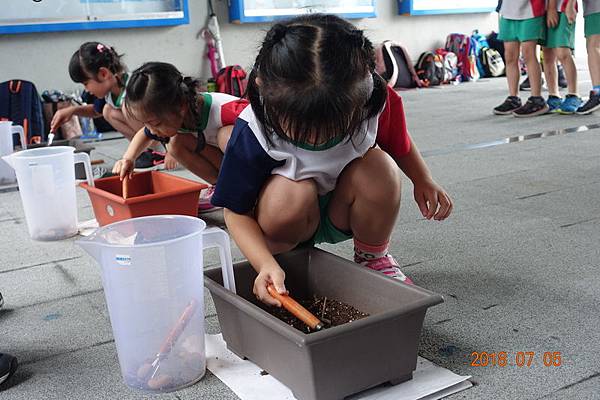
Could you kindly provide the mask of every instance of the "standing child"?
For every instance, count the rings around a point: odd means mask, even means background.
[[[507,115],[511,114],[517,117],[530,117],[545,114],[549,110],[546,102],[541,95],[541,67],[536,55],[536,47],[538,43],[543,44],[546,34],[546,24],[545,19],[546,5],[545,0],[503,0],[500,9],[499,32],[498,39],[503,40],[505,48],[506,73],[509,90],[509,95],[505,101],[494,109],[494,113],[500,115]],[[518,95],[518,90],[520,71],[518,60],[521,50],[525,60],[529,80],[531,87],[531,95],[523,106]]]
[[[585,25],[584,30],[585,30],[586,42],[588,57],[588,64],[593,86],[588,101],[577,110],[577,114],[585,115],[600,109],[600,0],[583,0],[583,4]]]
[[[225,221],[233,238],[258,273],[254,286],[255,295],[266,304],[280,305],[265,289],[271,282],[280,293],[286,292],[284,282],[285,274],[272,255],[290,250],[302,243],[338,242],[354,238],[355,262],[394,278],[410,283],[389,251],[390,238],[399,211],[401,190],[400,168],[414,183],[414,196],[423,216],[428,219],[443,220],[451,213],[452,203],[445,191],[435,183],[417,148],[411,141],[407,131],[401,99],[376,72],[373,46],[363,33],[347,21],[332,15],[308,15],[274,25],[267,34],[249,78],[248,94],[251,105],[240,114],[227,147],[213,198],[213,204],[225,207]]]
[[[86,42],[72,55],[69,65],[69,72],[71,79],[75,82],[83,84],[86,90],[98,98],[93,105],[72,106],[58,110],[51,121],[51,132],[56,132],[61,125],[70,120],[73,115],[95,118],[102,116],[118,131],[130,141],[138,130],[142,127],[142,124],[123,115],[122,108],[128,76],[125,65],[121,62],[121,56],[113,48],[98,42]],[[136,162],[136,168],[147,168],[163,161],[164,154],[148,149]],[[167,168],[172,168],[176,166],[173,160],[169,158],[166,163]]]
[[[577,83],[577,71],[572,52],[574,48],[575,36],[576,0],[549,0],[546,20],[548,29],[543,52],[544,74],[546,78],[549,94],[547,102],[550,112],[557,112],[563,114],[573,114],[581,106],[582,101],[578,94]],[[557,70],[557,58],[562,63],[565,72],[568,88],[568,93],[563,101],[560,97]]]
[[[127,97],[124,107],[125,115],[143,127],[135,135],[124,155],[114,166],[113,172],[120,175],[121,179],[132,173],[134,166],[133,160],[154,140],[163,143],[175,160],[193,173],[211,184],[216,182],[224,150],[235,120],[249,102],[227,94],[219,93],[204,93],[200,94],[196,91],[197,81],[182,75],[171,63],[151,62],[145,64],[132,73],[127,86]],[[202,192],[199,207],[199,212],[207,212],[216,209],[209,203],[215,188],[212,186]]]

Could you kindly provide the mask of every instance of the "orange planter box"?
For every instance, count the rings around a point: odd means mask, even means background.
[[[128,199],[122,199],[122,183],[118,176],[103,178],[95,180],[95,187],[91,187],[84,182],[80,185],[88,191],[96,219],[100,226],[135,217],[171,214],[197,216],[198,203],[200,191],[208,186],[207,185],[169,174],[155,171],[149,171],[134,174],[133,178],[128,181]]]

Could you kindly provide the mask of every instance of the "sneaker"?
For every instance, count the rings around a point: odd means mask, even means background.
[[[135,160],[134,170],[139,171],[143,171],[159,169],[163,166],[164,162],[165,153],[155,151],[151,149],[147,149]]]
[[[12,375],[13,375],[17,368],[18,364],[17,359],[13,356],[8,354],[4,354],[0,353],[0,386]]]
[[[508,96],[502,104],[498,106],[493,109],[494,114],[499,115],[509,115],[514,111],[522,106],[520,98],[515,96]]]
[[[211,200],[215,190],[215,186],[213,185],[201,190],[198,205],[198,214],[202,214],[207,213],[221,209],[221,207],[214,206],[211,202]]]
[[[583,104],[583,100],[579,96],[571,94],[568,94],[563,101],[557,111],[558,113],[566,115],[574,114],[581,106]]]
[[[412,280],[405,275],[400,269],[397,262],[390,254],[383,257],[366,261],[359,262],[359,264],[365,267],[384,274],[390,277],[404,282],[405,283],[412,285],[414,284]]]
[[[590,94],[589,98],[586,103],[581,106],[576,112],[577,114],[581,115],[585,115],[590,114],[595,111],[600,109],[600,93],[592,90]]]
[[[561,105],[563,101],[563,99],[557,96],[553,95],[549,95],[549,96],[546,102],[549,108],[548,113],[552,113],[557,111]]]
[[[150,148],[138,156],[139,157],[135,160],[134,167],[136,169],[146,169],[154,167],[153,159],[152,154],[153,156],[153,152]]]
[[[564,73],[564,69],[562,65],[559,64],[558,67],[558,84],[560,88],[567,88],[568,86],[568,84]]]
[[[155,166],[159,166],[163,164],[164,164],[164,160],[166,155],[166,153],[157,151],[152,151],[152,155],[153,165]]]
[[[540,115],[544,114],[548,112],[549,108],[542,96],[531,96],[524,105],[513,112],[513,116],[521,118],[526,117],[531,117]]]
[[[529,77],[528,77],[520,84],[519,89],[521,91],[531,91],[531,89]],[[541,81],[541,86],[543,87],[545,84],[544,78],[542,76]]]

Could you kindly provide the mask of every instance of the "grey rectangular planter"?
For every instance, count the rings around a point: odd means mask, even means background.
[[[396,384],[412,378],[412,373],[416,366],[418,345],[426,308],[444,302],[442,297],[424,289],[397,281],[322,250],[312,248],[295,250],[275,257],[286,273],[286,287],[295,299],[310,298],[314,294],[342,301],[371,315],[363,319],[309,334],[298,331],[257,306],[258,302],[252,292],[256,272],[247,261],[234,264],[237,295],[223,288],[220,268],[207,270],[205,284],[212,294],[223,336],[228,348],[238,356],[249,359],[289,387],[298,400],[336,400],[386,382]]]

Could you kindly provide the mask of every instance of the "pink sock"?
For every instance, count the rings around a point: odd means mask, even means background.
[[[354,238],[354,251],[355,249],[354,261],[357,263],[362,263],[367,262],[384,257],[388,254],[389,246],[389,241],[379,245],[371,245],[361,242]]]

